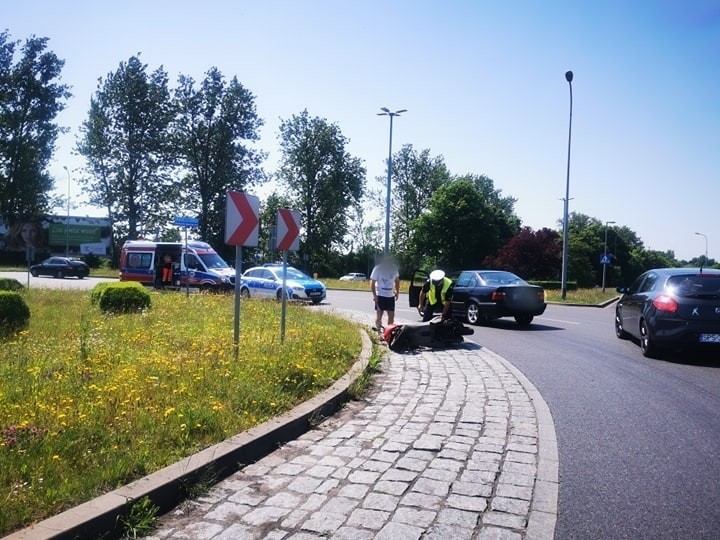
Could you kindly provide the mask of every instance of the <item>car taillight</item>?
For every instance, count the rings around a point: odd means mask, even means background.
[[[657,309],[664,312],[675,313],[678,309],[678,305],[676,301],[671,297],[666,295],[661,295],[653,300],[652,305]]]
[[[537,294],[539,301],[544,302],[544,291],[539,291]]]
[[[492,293],[491,300],[494,301],[500,301],[504,299],[505,297],[505,292],[495,291]]]

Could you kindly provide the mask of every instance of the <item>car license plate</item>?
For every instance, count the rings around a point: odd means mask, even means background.
[[[308,291],[308,296],[312,297],[315,296],[319,296],[322,294],[321,291],[310,291],[309,293]]]
[[[704,343],[719,343],[720,345],[720,334],[699,334],[699,342]]]

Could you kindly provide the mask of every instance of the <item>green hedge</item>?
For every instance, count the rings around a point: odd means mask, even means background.
[[[27,327],[30,317],[30,310],[22,296],[19,293],[10,291],[0,291],[0,337],[6,337],[15,333]]]
[[[542,287],[546,290],[562,290],[562,281],[529,281],[530,284],[537,285]],[[567,290],[570,291],[577,290],[578,286],[577,282],[570,282],[570,280],[567,284]]]
[[[24,285],[17,280],[12,278],[0,278],[0,291],[19,291],[24,289]]]
[[[109,282],[97,284],[91,291],[91,302],[99,305],[100,309],[106,312],[117,313],[128,313],[141,311],[151,306],[151,298],[148,292],[140,283],[134,282],[121,282],[119,283]]]

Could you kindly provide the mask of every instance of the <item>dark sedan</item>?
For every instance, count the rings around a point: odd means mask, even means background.
[[[64,257],[50,257],[39,264],[31,266],[30,273],[34,276],[51,276],[57,278],[61,278],[73,276],[82,279],[88,276],[90,272],[87,264],[82,261]]]
[[[631,337],[638,338],[643,356],[654,357],[661,353],[663,349],[692,347],[706,345],[720,347],[720,271],[694,268],[668,268],[651,270],[639,276],[630,287],[616,289],[623,294],[616,307],[615,332],[618,338],[625,339]]]
[[[543,288],[530,284],[511,272],[494,270],[471,270],[461,272],[458,276],[453,289],[452,306],[454,314],[462,314],[470,324],[480,324],[487,321],[503,317],[514,317],[517,323],[522,326],[530,325],[534,317],[543,314],[546,308]]]

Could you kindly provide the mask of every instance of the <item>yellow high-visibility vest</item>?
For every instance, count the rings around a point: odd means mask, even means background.
[[[452,284],[452,280],[447,277],[443,278],[443,283],[441,291],[441,303],[444,303],[446,300],[446,295]],[[431,280],[429,290],[427,295],[430,305],[434,305],[437,304],[436,293],[436,288],[435,284]]]

